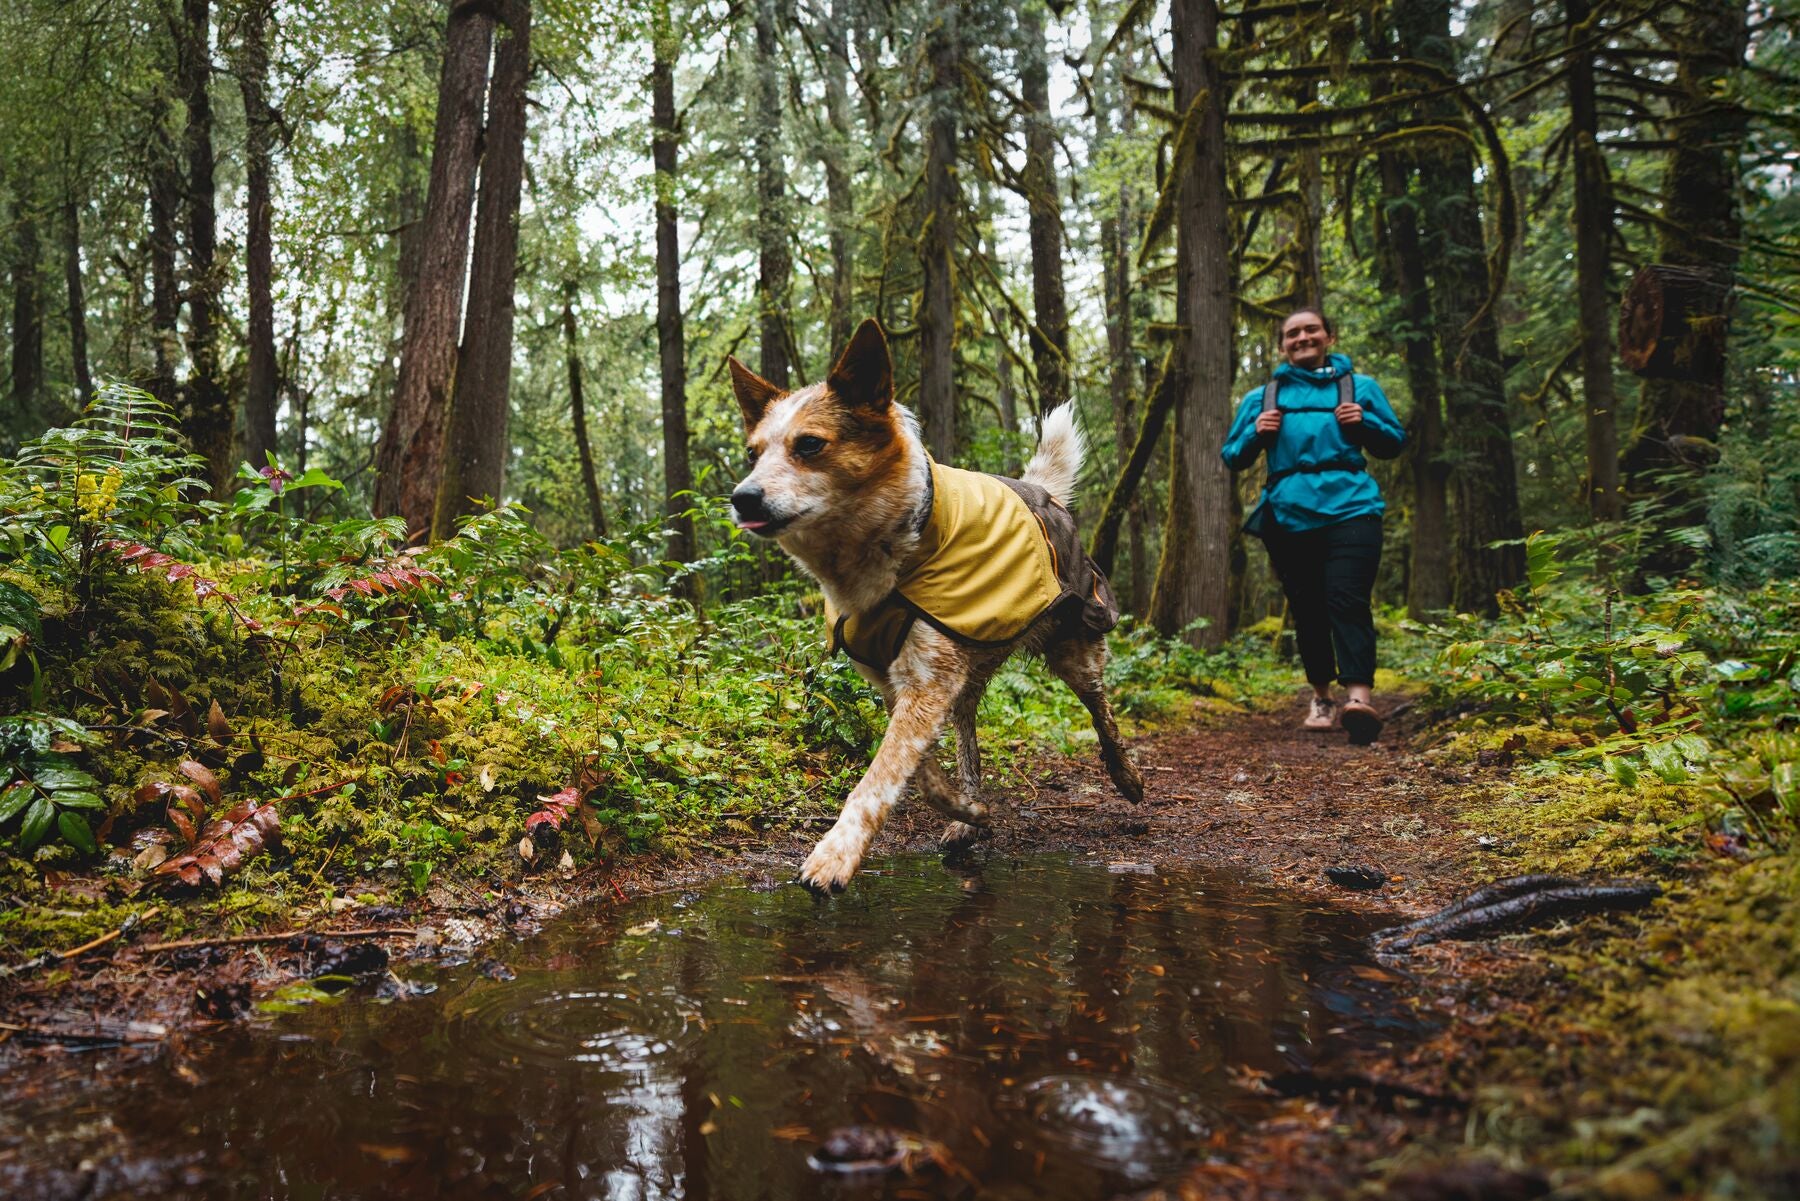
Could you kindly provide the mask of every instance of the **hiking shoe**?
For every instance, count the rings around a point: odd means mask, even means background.
[[[1384,724],[1384,720],[1371,705],[1365,702],[1347,702],[1343,707],[1339,721],[1349,736],[1349,743],[1360,746],[1372,744],[1378,736]]]
[[[1337,713],[1337,704],[1332,700],[1313,696],[1310,701],[1309,715],[1303,720],[1302,729],[1310,731],[1328,731],[1334,727]]]

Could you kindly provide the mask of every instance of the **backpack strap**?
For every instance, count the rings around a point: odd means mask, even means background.
[[[1337,378],[1338,404],[1355,403],[1354,375],[1347,372]]]
[[[1261,413],[1277,411],[1277,401],[1280,384],[1278,379],[1271,379],[1264,387],[1261,403]]]

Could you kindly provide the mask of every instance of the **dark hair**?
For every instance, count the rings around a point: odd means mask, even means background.
[[[1318,317],[1327,335],[1335,337],[1335,330],[1330,319],[1320,308],[1312,306],[1304,306],[1293,310],[1283,317],[1278,326],[1278,342],[1283,338],[1287,324],[1293,317],[1304,314],[1311,314]]]

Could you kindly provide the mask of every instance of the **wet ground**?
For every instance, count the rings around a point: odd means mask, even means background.
[[[1087,853],[1000,854],[957,868],[915,853],[876,860],[845,896],[821,905],[796,887],[763,888],[738,880],[571,914],[500,956],[452,968],[402,967],[409,998],[377,1001],[365,985],[336,1000],[179,1040],[149,1064],[116,1071],[106,1052],[70,1058],[60,1078],[0,1106],[0,1182],[8,1196],[717,1198],[902,1197],[1106,1198],[1177,1178],[1199,1161],[1230,1162],[1241,1132],[1271,1113],[1269,1081],[1313,1076],[1347,1052],[1398,1051],[1421,1036],[1416,1018],[1395,1002],[1395,974],[1369,961],[1362,939],[1375,920],[1247,880],[1239,873]]]

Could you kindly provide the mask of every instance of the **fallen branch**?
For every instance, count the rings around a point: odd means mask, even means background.
[[[307,935],[336,939],[351,938],[397,936],[416,936],[416,929],[408,927],[344,929],[342,930],[295,930],[282,933],[179,940],[144,945],[140,950],[146,953],[210,946],[226,946],[276,943]]]
[[[65,962],[134,932],[139,925],[153,917],[159,912],[159,907],[153,907],[140,914],[131,914],[120,927],[67,951],[48,951],[15,965],[0,966],[0,980],[14,975]]]
[[[1519,929],[1559,919],[1601,912],[1638,909],[1662,895],[1661,886],[1653,882],[1630,880],[1591,884],[1563,876],[1524,876],[1504,880],[1480,890],[1434,914],[1406,925],[1377,932],[1371,937],[1380,951],[1404,951],[1444,939],[1471,940],[1504,929]]]

